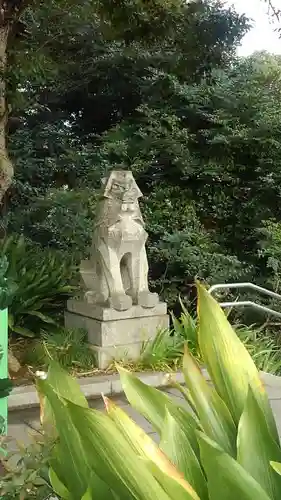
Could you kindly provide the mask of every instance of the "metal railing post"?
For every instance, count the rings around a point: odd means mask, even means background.
[[[281,295],[277,294],[277,293],[264,288],[249,282],[244,282],[240,283],[231,283],[217,284],[210,287],[209,292],[211,294],[217,290],[228,289],[249,289],[254,290],[258,292],[263,295],[266,295],[275,299],[281,300]],[[249,306],[253,308],[273,315],[281,319],[281,313],[272,309],[252,301],[241,301],[237,300],[239,301],[223,302],[219,303],[222,308],[233,307],[242,307]]]

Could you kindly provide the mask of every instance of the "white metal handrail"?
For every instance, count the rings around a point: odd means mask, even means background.
[[[281,300],[281,295],[277,294],[277,293],[264,288],[249,282],[240,283],[218,284],[211,286],[209,290],[208,290],[210,294],[218,290],[225,289],[236,289],[245,288],[254,290],[264,295],[266,295],[276,299]],[[232,307],[244,307],[246,306],[254,308],[273,315],[281,319],[281,313],[265,306],[256,303],[252,301],[232,301],[230,302],[220,302],[220,306],[223,308]]]

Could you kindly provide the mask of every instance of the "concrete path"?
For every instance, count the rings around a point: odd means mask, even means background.
[[[31,436],[38,436],[38,430],[40,429],[39,418],[39,410],[37,408],[29,410],[12,411],[9,416],[8,435],[10,439],[9,447],[11,451],[16,449],[16,441],[26,444],[31,441]],[[125,410],[136,422],[139,425],[157,442],[159,438],[157,434],[153,431],[151,424],[148,422],[131,407],[124,396],[118,396],[112,399]],[[281,435],[281,395],[280,378],[276,384],[274,380],[278,378],[274,377],[270,386],[267,386],[267,389],[272,407],[276,420],[280,437]],[[177,390],[173,389],[165,389],[165,392],[169,394],[177,402],[182,405],[186,404],[185,400]],[[104,406],[101,399],[95,399],[90,401],[90,405],[95,408],[103,410]]]

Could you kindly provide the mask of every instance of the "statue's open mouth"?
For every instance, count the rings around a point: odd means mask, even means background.
[[[125,196],[121,198],[122,203],[131,204],[135,204],[136,198],[134,196],[130,196],[126,195]]]
[[[124,202],[123,200],[122,205],[122,212],[134,212],[135,210],[135,204],[131,202]]]

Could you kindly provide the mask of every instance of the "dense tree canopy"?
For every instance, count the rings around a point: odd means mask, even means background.
[[[10,155],[15,164],[15,175],[4,214],[9,232],[22,232],[33,241],[81,256],[88,240],[101,176],[113,168],[131,168],[144,194],[143,209],[150,237],[149,256],[153,284],[174,304],[179,293],[187,294],[196,275],[210,282],[251,277],[261,282],[271,279],[276,271],[271,266],[275,245],[270,253],[263,251],[268,242],[278,234],[281,217],[280,202],[281,158],[280,142],[281,94],[281,58],[264,53],[238,59],[234,52],[248,28],[248,20],[214,0],[201,0],[189,3],[175,0],[145,2],[140,0],[108,1],[74,2],[70,0],[48,0],[26,9],[22,21],[25,33],[10,45],[8,87],[12,108],[7,132]]]

